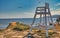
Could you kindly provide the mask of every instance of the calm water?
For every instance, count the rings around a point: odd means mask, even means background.
[[[32,24],[33,18],[22,18],[18,19],[0,19],[0,30],[2,28],[6,28],[9,24],[11,22],[20,22],[25,24],[29,24],[30,26],[31,22]],[[39,18],[36,18],[35,24],[39,23]],[[53,20],[55,23],[56,19],[56,18],[54,18]]]

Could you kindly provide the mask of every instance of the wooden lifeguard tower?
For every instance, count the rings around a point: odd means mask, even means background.
[[[49,5],[48,3],[45,3],[45,6],[39,7],[37,7],[35,13],[33,21],[31,25],[30,33],[32,31],[32,27],[35,21],[37,15],[41,16],[40,17],[39,29],[41,30],[41,26],[42,28],[45,27],[46,33],[46,37],[48,37],[48,30],[51,29],[52,29],[56,32],[53,22],[53,21],[50,10]],[[43,26],[42,22],[42,19],[44,19],[44,23],[43,21],[44,25]],[[50,20],[50,22],[46,22],[49,21]],[[48,16],[48,17],[47,18],[47,16]],[[51,28],[50,29],[50,27],[51,27]]]
[[[56,32],[53,21],[50,10],[49,5],[48,3],[45,3],[45,6],[39,7],[37,7],[35,13],[32,24],[31,25],[30,31],[29,31],[28,35],[27,35],[23,38],[27,37],[25,38],[32,38],[33,37],[31,33],[32,31],[32,26],[34,25],[37,14],[38,15],[40,16],[40,21],[38,25],[40,31],[41,30],[44,28],[45,31],[46,29],[46,38],[48,38],[48,30],[51,29],[55,30],[53,31]],[[43,20],[41,19],[44,19],[44,22],[42,23]],[[50,22],[47,21],[51,20],[50,21]],[[47,16],[48,16],[48,17],[47,18]],[[44,24],[43,25],[43,23],[44,23]],[[52,28],[50,28],[50,27],[51,27]]]

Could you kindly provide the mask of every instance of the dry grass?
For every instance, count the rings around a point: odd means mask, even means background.
[[[0,38],[22,38],[26,35],[28,34],[29,30],[20,31],[10,30],[5,30],[5,31],[1,33],[0,31]],[[45,32],[45,30],[40,31],[42,32],[37,32],[37,30],[35,29],[33,30],[32,31],[34,35],[32,35],[36,38],[45,38],[46,37]],[[57,34],[50,35],[50,38],[60,38],[60,25],[56,24],[55,27],[56,31],[57,29]],[[53,30],[49,30],[49,32],[53,32]],[[39,34],[41,35],[38,35]]]

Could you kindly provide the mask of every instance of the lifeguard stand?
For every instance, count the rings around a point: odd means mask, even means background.
[[[46,30],[46,36],[48,38],[48,31],[49,29],[53,29],[55,33],[56,31],[53,23],[53,20],[50,12],[49,4],[48,3],[45,3],[45,6],[44,7],[38,7],[36,8],[35,15],[34,15],[34,18],[32,24],[31,24],[30,32],[27,35],[22,38],[25,38],[26,37],[26,38],[33,38],[32,34],[31,33],[32,32],[32,27],[34,25],[36,17],[38,15],[40,16],[40,21],[38,25],[39,28],[39,30],[42,30],[43,28],[46,28],[44,30]],[[42,23],[43,20],[42,19],[44,19],[44,22]],[[50,22],[48,22],[50,20]],[[43,23],[45,24],[43,25]],[[49,16],[47,17],[47,16]],[[50,28],[51,27],[51,28]]]
[[[45,30],[46,30],[46,37],[48,37],[48,31],[49,29],[53,29],[56,32],[55,28],[54,28],[53,20],[50,12],[49,4],[48,3],[45,3],[45,6],[42,7],[38,7],[36,8],[35,15],[34,15],[34,18],[32,24],[31,24],[31,28],[33,25],[35,21],[37,15],[39,15],[40,17],[39,29],[40,27],[45,27]],[[45,25],[42,24],[42,19],[44,19],[45,22],[44,22]],[[32,28],[30,29],[30,33],[32,31]],[[50,20],[50,22],[46,22]],[[47,18],[47,16],[50,16]],[[50,26],[53,26],[50,28]],[[48,24],[48,23],[50,23]],[[42,25],[41,24],[42,24]]]

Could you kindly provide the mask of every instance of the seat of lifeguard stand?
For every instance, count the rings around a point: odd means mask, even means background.
[[[47,27],[48,29],[52,29],[54,24],[50,23],[49,23]],[[46,25],[42,24],[44,25],[40,25],[40,23],[38,27],[41,29],[46,29]]]

